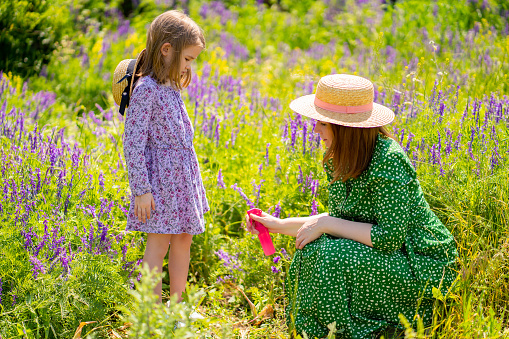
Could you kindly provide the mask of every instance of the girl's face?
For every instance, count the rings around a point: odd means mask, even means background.
[[[187,72],[189,70],[191,70],[191,63],[196,59],[203,49],[202,47],[196,45],[194,46],[189,46],[183,49],[181,54],[180,67],[180,73],[183,77]],[[168,65],[172,61],[174,51],[170,43],[164,43],[161,48],[161,53],[163,54],[165,61]]]
[[[188,46],[182,51],[180,65],[181,63],[181,75],[185,75],[189,69],[190,71],[191,69],[191,63],[196,59],[203,49],[202,47],[198,46]]]
[[[317,120],[317,122],[314,129],[314,132],[319,134],[325,145],[328,149],[331,145],[334,138],[332,128],[330,123],[324,122]]]

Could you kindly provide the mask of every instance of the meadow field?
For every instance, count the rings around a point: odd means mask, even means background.
[[[401,319],[405,338],[509,338],[509,2],[502,0],[385,1],[381,0],[227,0],[223,1],[119,0],[72,0],[32,1],[4,0],[0,4],[0,338],[291,338],[285,317],[284,281],[295,249],[294,238],[273,234],[277,254],[265,258],[257,238],[247,233],[243,224],[246,211],[255,206],[279,217],[304,216],[328,211],[328,185],[321,163],[325,148],[313,130],[315,122],[293,113],[288,106],[295,97],[313,93],[320,77],[333,73],[348,73],[366,77],[375,84],[375,101],[393,109],[397,116],[389,128],[413,162],[429,204],[456,239],[459,256],[458,278],[447,296],[436,290],[433,324],[424,324],[418,319]],[[174,302],[170,308],[155,305],[151,291],[155,277],[142,269],[144,234],[124,231],[130,195],[122,143],[124,117],[118,113],[111,91],[112,74],[120,60],[134,58],[145,47],[146,27],[159,13],[172,8],[184,9],[204,29],[207,45],[194,66],[192,83],[182,94],[195,129],[194,141],[211,210],[206,217],[206,232],[194,237],[186,303],[194,306],[207,317],[191,324],[187,318],[191,308]],[[168,299],[168,274],[163,275],[163,300]],[[186,327],[174,328],[175,320],[184,320]],[[333,328],[328,338],[337,337]]]

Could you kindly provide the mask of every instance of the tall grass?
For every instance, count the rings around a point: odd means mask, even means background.
[[[337,71],[361,75],[374,81],[376,101],[392,108],[397,116],[390,128],[415,165],[419,179],[431,207],[455,237],[460,255],[460,270],[454,289],[445,297],[437,292],[433,324],[406,329],[406,337],[461,338],[507,338],[506,312],[509,290],[508,269],[508,171],[509,133],[508,62],[509,44],[507,20],[509,10],[503,2],[448,1],[399,1],[393,7],[376,1],[307,1],[294,8],[262,5],[255,1],[221,3],[192,0],[189,5],[190,15],[205,29],[209,47],[200,55],[192,84],[182,93],[195,128],[195,144],[211,209],[206,216],[206,233],[194,237],[187,300],[209,317],[204,323],[190,324],[178,334],[171,325],[185,309],[156,307],[148,295],[152,282],[150,273],[139,274],[145,235],[124,231],[130,193],[122,151],[123,117],[118,114],[110,92],[111,73],[121,59],[134,57],[144,46],[146,24],[167,7],[163,2],[142,1],[130,18],[114,17],[101,27],[93,17],[60,44],[42,75],[23,79],[4,70],[0,78],[0,139],[2,160],[0,186],[0,336],[8,338],[72,338],[81,322],[96,321],[82,328],[82,337],[178,337],[288,337],[283,284],[294,249],[294,239],[275,234],[276,256],[264,257],[256,238],[244,232],[242,223],[249,203],[281,217],[327,212],[328,201],[327,183],[320,162],[324,149],[313,132],[314,122],[291,113],[287,105],[294,97],[311,93],[320,77]],[[163,277],[164,297],[168,299],[168,275]]]

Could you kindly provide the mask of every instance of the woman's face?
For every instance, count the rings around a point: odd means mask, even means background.
[[[333,133],[332,128],[330,123],[325,122],[317,120],[317,122],[314,129],[314,132],[319,134],[325,145],[328,149],[331,145],[333,140]]]

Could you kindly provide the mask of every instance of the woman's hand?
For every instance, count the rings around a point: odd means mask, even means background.
[[[151,214],[151,210],[155,210],[155,202],[152,193],[149,192],[140,196],[135,196],[135,203],[134,212],[139,221],[145,223],[147,219],[150,219]]]
[[[255,230],[254,221],[252,224],[251,219],[259,222],[267,228],[270,233],[279,233],[279,230],[281,230],[281,222],[280,224],[281,219],[275,217],[262,211],[262,216],[259,216],[252,214],[250,219],[250,215],[246,215],[246,225],[247,230],[253,234],[259,234],[259,231]]]
[[[311,242],[318,238],[324,233],[322,225],[324,220],[327,216],[325,213],[321,215],[317,215],[316,218],[312,218],[305,222],[300,228],[297,232],[296,241],[296,248],[301,249],[306,245]]]

